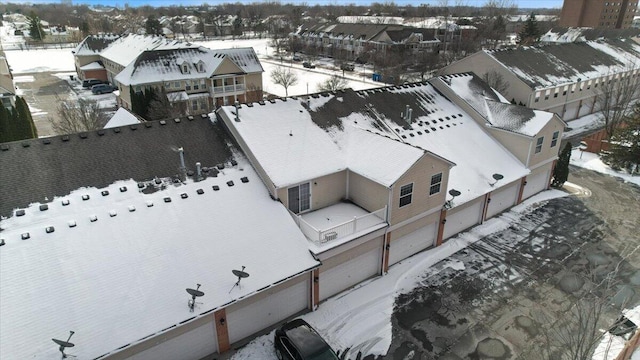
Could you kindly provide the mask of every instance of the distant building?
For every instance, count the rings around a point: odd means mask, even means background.
[[[579,27],[610,28],[623,29],[631,27],[633,19],[637,12],[637,7],[638,3],[633,0],[624,0],[620,2],[611,2],[607,0],[565,0],[561,12],[559,25],[562,27]]]
[[[9,108],[15,104],[16,90],[13,81],[13,77],[9,66],[4,53],[0,52],[0,101],[4,107]]]

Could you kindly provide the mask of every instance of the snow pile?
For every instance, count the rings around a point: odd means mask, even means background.
[[[578,149],[573,149],[570,162],[573,165],[623,179],[626,182],[633,183],[640,186],[640,176],[633,176],[627,173],[614,170],[607,165],[603,163],[598,154],[587,152],[583,152]]]

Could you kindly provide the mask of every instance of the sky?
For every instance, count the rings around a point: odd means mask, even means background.
[[[73,4],[102,5],[116,6],[121,7],[127,4],[133,7],[148,5],[156,7],[163,6],[178,6],[199,5],[205,3],[212,5],[224,3],[232,3],[237,0],[129,0],[72,0]],[[363,5],[368,5],[374,2],[383,3],[389,0],[348,0],[344,1],[332,0],[270,0],[284,4],[289,3],[313,5],[343,5],[348,4]],[[511,0],[520,8],[561,8],[563,0]],[[411,5],[415,7],[424,4],[432,6],[438,6],[447,0],[440,0],[418,1],[412,0],[393,0],[398,5]],[[455,3],[471,6],[483,6],[488,0],[449,0],[448,2],[452,7]],[[53,3],[61,1],[47,0],[33,0],[29,1],[15,0],[0,0],[0,3]],[[267,2],[264,0],[250,0],[245,3],[254,2]]]

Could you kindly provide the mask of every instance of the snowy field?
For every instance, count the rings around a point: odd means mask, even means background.
[[[193,43],[213,49],[253,47],[261,61],[264,69],[263,78],[263,89],[267,92],[281,97],[285,97],[285,88],[272,82],[270,74],[278,66],[290,67],[298,77],[298,83],[288,89],[288,96],[298,96],[318,92],[318,85],[328,79],[333,75],[342,75],[342,71],[331,70],[323,68],[309,69],[304,69],[300,63],[291,63],[285,60],[282,64],[269,58],[276,51],[268,45],[268,39],[251,39],[247,40],[222,40],[195,42]],[[71,72],[75,71],[74,59],[70,49],[47,49],[45,50],[11,50],[5,51],[6,57],[14,75],[27,74],[37,72]],[[384,86],[384,83],[374,82],[354,73],[346,73],[347,86],[355,90],[361,90]],[[0,34],[5,34],[5,30],[1,30]]]

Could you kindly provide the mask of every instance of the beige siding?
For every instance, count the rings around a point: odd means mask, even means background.
[[[235,311],[241,310],[244,306],[245,307],[259,301],[263,300],[271,295],[308,280],[310,275],[306,273],[295,277],[282,283],[260,292],[254,295],[245,298],[240,301],[234,303],[226,308],[227,315],[228,314]]]
[[[323,261],[323,263],[320,269],[320,273],[342,264],[358,256],[366,253],[378,247],[382,247],[383,241],[384,236],[380,236],[373,239],[351,249],[343,252]]]
[[[118,97],[119,96],[121,100],[128,104],[131,104],[130,87],[119,83],[120,89]]]
[[[83,66],[100,60],[100,57],[97,53],[96,55],[84,56],[75,56],[75,64],[78,69]]]
[[[358,174],[353,172],[348,172],[349,199],[361,207],[370,212],[372,212],[383,208],[388,203],[389,195],[389,189]]]
[[[309,181],[311,194],[311,210],[315,210],[323,208],[336,203],[346,198],[346,170],[314,179]],[[288,187],[286,188],[278,188],[277,193],[278,198],[288,209]]]
[[[228,58],[224,58],[224,59],[221,63],[216,69],[213,74],[216,75],[229,74],[233,74],[242,73],[243,71],[236,65],[230,60]]]
[[[428,210],[441,207],[445,201],[450,165],[443,160],[428,154],[426,154],[394,184],[391,207],[391,214],[390,225],[393,225],[428,211]],[[413,183],[412,202],[408,205],[399,208],[401,186]],[[429,196],[431,177],[438,173],[443,173],[440,192]]]
[[[255,73],[251,74],[247,74],[245,77],[246,84],[246,87],[245,87],[247,91],[256,90],[260,90],[263,88],[262,79],[262,73]]]
[[[493,70],[502,76],[503,80],[508,86],[506,90],[500,93],[510,101],[514,98],[516,102],[521,102],[528,105],[530,101],[530,96],[532,93],[532,89],[506,68],[484,52],[480,51],[459,61],[455,62],[440,70],[438,74],[451,74],[468,72],[472,72],[481,78],[487,73]]]
[[[554,115],[554,119],[549,122],[532,141],[532,148],[530,160],[528,165],[529,169],[535,167],[536,165],[557,157],[560,150],[560,144],[564,127],[564,124]],[[535,151],[536,141],[540,136],[544,136],[544,141],[542,145],[542,151],[536,155]],[[551,147],[552,136],[555,131],[559,131],[559,135],[557,143],[555,147]]]
[[[423,227],[427,226],[434,223],[438,221],[440,216],[440,212],[438,211],[430,215],[419,219],[397,229],[391,232],[391,242],[392,242]]]
[[[499,142],[513,154],[522,164],[526,164],[529,154],[529,150],[533,151],[533,148],[530,147],[531,142],[531,138],[513,133],[505,130],[501,130],[492,128],[487,128],[488,132]]]

